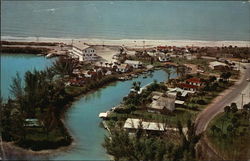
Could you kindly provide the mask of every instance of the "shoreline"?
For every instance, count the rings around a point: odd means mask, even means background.
[[[31,42],[59,42],[63,43],[70,44],[72,43],[72,39],[76,42],[88,43],[92,45],[114,45],[130,47],[143,47],[145,44],[145,47],[153,47],[161,45],[175,46],[180,47],[190,46],[205,47],[219,47],[233,45],[231,46],[246,47],[250,47],[250,41],[226,40],[173,40],[166,40],[144,39],[115,39],[83,38],[55,38],[43,37],[39,37],[39,39],[36,37],[19,37],[5,36],[1,36],[1,40],[4,41],[10,41]]]

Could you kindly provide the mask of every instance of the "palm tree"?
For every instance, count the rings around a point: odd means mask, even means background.
[[[13,95],[15,99],[20,100],[23,95],[23,90],[21,80],[19,73],[16,73],[16,77],[12,79],[12,84],[10,86],[10,93]]]
[[[101,68],[103,63],[104,62],[100,62]]]
[[[105,64],[106,68],[108,64],[110,64],[106,62]]]

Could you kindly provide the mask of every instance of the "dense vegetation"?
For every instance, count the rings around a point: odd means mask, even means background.
[[[212,142],[216,149],[225,159],[236,160],[245,160],[249,159],[250,155],[249,153],[250,143],[250,131],[249,129],[250,125],[249,121],[250,117],[250,103],[244,105],[242,109],[238,109],[236,104],[232,103],[230,106],[226,106],[224,109],[224,113],[221,114],[216,117],[210,124],[207,133],[208,138]]]
[[[5,41],[0,41],[1,45],[26,45],[41,46],[54,46],[58,45],[58,43],[44,42],[19,42]]]
[[[166,131],[165,133],[157,134],[158,135],[148,133],[144,131],[140,128],[135,132],[135,135],[131,135],[118,124],[111,129],[111,133],[110,138],[106,136],[103,145],[106,149],[108,154],[112,155],[116,161],[121,160],[125,160],[138,161],[142,160],[147,161],[153,161],[157,160],[158,161],[167,160],[171,161],[186,160],[195,160],[196,155],[195,150],[195,145],[200,140],[201,135],[195,135],[195,128],[194,124],[189,120],[187,123],[188,132],[184,134],[182,125],[179,122],[178,125],[179,132],[178,130],[179,139],[181,140],[179,144],[175,144],[171,143],[169,138],[165,135],[170,132]]]
[[[4,53],[10,53],[21,54],[19,53],[26,54],[47,54],[50,50],[49,48],[41,47],[13,47],[1,46],[1,52]]]
[[[14,99],[9,99],[7,103],[2,104],[2,118],[1,116],[2,129],[1,129],[3,140],[8,141],[13,141],[17,144],[23,147],[30,148],[34,150],[47,149],[56,148],[62,145],[67,145],[71,143],[71,138],[68,134],[61,122],[60,118],[65,106],[74,99],[65,92],[64,85],[60,80],[54,81],[53,79],[54,75],[48,68],[46,71],[40,71],[26,72],[24,78],[24,87],[19,75],[17,74],[16,78],[14,78],[10,89]],[[24,124],[26,124],[25,119],[28,118],[37,118],[41,126],[35,127],[29,127]]]

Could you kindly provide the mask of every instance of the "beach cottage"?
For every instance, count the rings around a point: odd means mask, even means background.
[[[125,129],[130,132],[135,132],[138,130],[136,129],[141,129],[146,131],[147,132],[163,132],[165,131],[165,127],[163,123],[151,122],[142,121],[141,119],[129,118],[125,121],[124,128]]]
[[[116,69],[117,72],[125,73],[126,72],[130,69],[129,68],[128,64],[127,64],[123,63],[125,64],[118,65]]]
[[[171,112],[175,110],[175,101],[176,97],[172,95],[165,95],[162,93],[157,92],[153,92],[152,95],[152,103],[148,106],[147,111],[149,112],[160,113],[165,114],[163,113]]]
[[[138,61],[130,60],[126,60],[124,63],[129,65],[136,69],[141,67],[142,66],[142,62]]]

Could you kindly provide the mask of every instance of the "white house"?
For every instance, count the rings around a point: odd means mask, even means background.
[[[160,62],[165,62],[170,61],[170,57],[166,56],[159,56],[158,59]]]
[[[163,96],[163,93],[159,92],[152,92],[152,103],[148,106],[147,110],[148,112],[163,113],[170,111],[171,112],[175,110],[175,101],[176,97],[172,95],[169,95]]]
[[[131,132],[140,128],[144,129],[143,130],[149,131],[153,131],[164,132],[165,131],[165,127],[163,123],[151,122],[142,121],[141,119],[129,118],[125,121],[124,128],[125,129],[131,131]]]
[[[96,51],[95,49],[91,47],[86,45],[82,45],[76,44],[77,45],[73,45],[72,50],[70,50],[70,55],[75,58],[78,58],[80,62],[81,61],[93,61],[98,59],[98,56],[96,55]]]
[[[210,68],[215,70],[216,69],[222,68],[227,66],[227,64],[219,62],[220,61],[212,61],[214,62],[210,62],[209,65]]]
[[[138,68],[142,66],[142,62],[138,61],[130,60],[126,60],[124,63],[129,65],[132,66],[132,67],[137,69]]]
[[[128,64],[124,64],[126,63],[119,65],[118,65],[116,69],[117,72],[121,72],[124,73],[128,71],[129,69]]]

